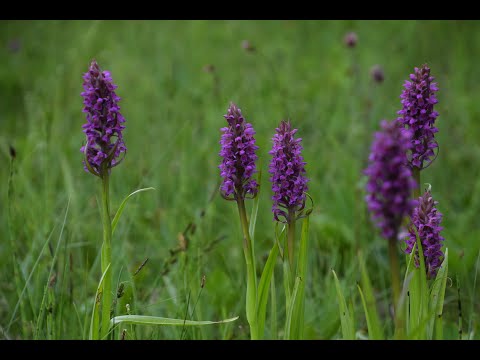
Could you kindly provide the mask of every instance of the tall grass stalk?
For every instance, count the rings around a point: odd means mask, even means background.
[[[15,290],[18,298],[15,310],[19,304],[20,308],[20,318],[23,338],[28,338],[27,320],[27,315],[24,300],[23,302],[23,297],[21,274],[20,268],[17,255],[17,248],[14,239],[15,235],[14,234],[12,219],[12,211],[15,200],[14,195],[13,179],[14,173],[14,165],[16,156],[16,152],[14,148],[10,146],[10,168],[8,180],[7,197],[7,202],[8,206],[7,213],[7,227],[8,225],[10,251],[12,255],[12,263],[14,278]],[[13,315],[6,330],[7,334],[13,321]]]

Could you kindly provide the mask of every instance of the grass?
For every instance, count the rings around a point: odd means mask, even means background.
[[[422,175],[422,182],[431,183],[443,218],[445,243],[449,249],[449,268],[443,321],[445,338],[458,339],[458,293],[461,299],[463,336],[479,339],[480,296],[476,280],[480,230],[477,217],[480,206],[480,145],[478,141],[480,108],[475,96],[480,90],[480,70],[475,60],[480,56],[480,23],[476,21],[50,21],[0,21],[0,158],[4,165],[0,175],[0,338],[87,339],[91,310],[100,275],[100,246],[102,239],[99,180],[83,170],[80,148],[83,142],[82,77],[92,58],[112,73],[127,126],[124,135],[128,153],[123,163],[112,172],[110,187],[112,217],[126,195],[140,188],[153,187],[157,189],[131,198],[112,238],[114,289],[122,282],[130,294],[117,300],[116,316],[133,314],[193,320],[218,320],[241,316],[232,323],[197,328],[121,325],[114,335],[119,339],[124,328],[127,339],[249,339],[244,307],[246,285],[241,230],[235,205],[219,197],[219,130],[230,101],[237,103],[255,130],[263,174],[267,173],[273,131],[281,120],[289,118],[301,137],[310,180],[309,191],[316,205],[310,219],[307,283],[305,287],[305,337],[311,339],[335,339],[341,337],[335,282],[330,269],[334,269],[348,299],[352,299],[357,330],[367,327],[356,285],[360,279],[357,249],[361,247],[384,323],[389,321],[387,306],[390,286],[387,244],[369,224],[363,200],[362,176],[372,135],[381,119],[393,119],[400,108],[401,87],[415,67],[427,62],[441,89],[437,95],[439,157]],[[262,269],[274,240],[268,176],[263,176],[255,235],[258,269]],[[373,64],[380,64],[385,72],[385,82],[376,85],[368,74]],[[354,30],[360,39],[353,50],[343,44],[343,35]],[[277,296],[278,324],[284,324],[284,298]],[[17,150],[9,186],[9,145]],[[275,287],[282,290],[281,261],[276,266]],[[266,338],[282,337],[271,332],[267,307]],[[246,38],[257,50],[247,53],[241,45]],[[209,64],[214,66],[214,74],[204,70]],[[20,48],[15,52],[11,47],[16,40]],[[401,256],[401,269],[407,267]],[[247,214],[253,202],[247,202]]]

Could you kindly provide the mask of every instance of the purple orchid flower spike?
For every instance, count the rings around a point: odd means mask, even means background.
[[[282,218],[287,222],[296,220],[294,217],[305,208],[307,185],[308,180],[305,176],[305,163],[301,154],[302,149],[301,142],[302,139],[293,137],[298,129],[292,129],[290,122],[282,121],[276,131],[272,140],[273,144],[272,150],[268,153],[273,156],[269,166],[269,172],[271,175],[272,188],[273,194],[272,198],[273,202],[272,210],[275,220],[283,222]]]
[[[247,196],[253,198],[258,192],[258,183],[253,179],[253,175],[257,172],[255,163],[258,157],[255,151],[259,148],[255,144],[255,131],[250,123],[246,122],[239,108],[232,102],[224,116],[227,121],[228,126],[221,129],[222,134],[220,143],[222,148],[219,154],[223,159],[219,167],[221,176],[223,180],[220,190],[223,197],[228,200],[232,200],[245,199]]]
[[[404,89],[401,95],[403,108],[397,113],[401,116],[396,120],[412,133],[411,146],[409,157],[409,163],[412,168],[420,170],[430,165],[432,161],[436,158],[436,148],[438,151],[438,144],[433,136],[439,130],[434,125],[435,121],[438,116],[438,112],[434,111],[434,105],[438,102],[434,93],[438,91],[437,85],[434,81],[434,77],[430,75],[430,69],[426,64],[419,68],[415,68],[413,74],[410,74],[410,81],[405,81]]]
[[[126,148],[123,139],[122,132],[125,127],[123,124],[125,120],[121,113],[118,103],[120,99],[114,91],[117,87],[113,82],[109,71],[101,71],[96,61],[92,60],[89,70],[83,76],[84,81],[83,84],[84,92],[80,93],[84,100],[84,107],[83,111],[86,115],[87,123],[82,126],[87,137],[87,141],[85,145],[81,147],[80,151],[85,154],[84,165],[84,170],[102,178],[104,173],[120,163],[123,158],[119,159],[120,154],[126,155]]]
[[[381,123],[382,131],[376,132],[369,159],[369,164],[364,173],[368,176],[366,201],[374,222],[381,231],[382,236],[387,239],[396,239],[403,217],[411,214],[415,202],[410,198],[412,190],[417,186],[412,176],[411,170],[407,165],[407,151],[411,145],[411,132],[403,131],[394,121],[388,122],[384,119]]]
[[[407,247],[405,252],[409,254],[411,253],[416,243],[417,233],[421,242],[424,256],[427,275],[429,279],[435,278],[444,258],[444,254],[441,249],[444,239],[439,233],[443,229],[440,225],[442,219],[442,215],[436,208],[438,202],[433,199],[430,189],[427,189],[423,195],[418,200],[418,204],[413,211],[412,220],[409,230],[409,235],[405,240]],[[416,250],[415,257],[415,265],[419,267],[418,250]]]

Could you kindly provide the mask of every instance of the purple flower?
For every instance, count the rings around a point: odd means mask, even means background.
[[[377,83],[381,83],[383,82],[385,77],[383,69],[380,65],[377,64],[371,67],[370,73],[373,80]]]
[[[411,214],[415,201],[410,199],[410,194],[416,186],[410,169],[407,165],[407,158],[406,153],[410,146],[410,133],[401,129],[394,121],[389,122],[384,119],[381,123],[382,131],[376,132],[371,148],[368,167],[363,171],[368,177],[366,188],[367,193],[366,200],[368,208],[371,213],[372,219],[381,232],[382,236],[387,239],[396,239],[398,231],[404,217]]]
[[[84,106],[83,111],[86,115],[87,123],[82,126],[87,138],[87,144],[81,147],[80,151],[85,154],[84,165],[85,170],[101,177],[103,176],[104,172],[117,165],[124,158],[117,160],[121,153],[126,153],[126,148],[123,141],[122,130],[126,127],[122,124],[126,121],[121,114],[119,105],[117,104],[120,99],[114,91],[117,87],[113,82],[109,71],[101,71],[96,61],[93,60],[88,71],[83,76],[84,81],[83,84],[84,92],[80,93],[84,100],[83,102]]]
[[[439,233],[443,229],[440,225],[442,218],[442,214],[436,209],[437,201],[434,201],[428,189],[418,200],[418,204],[413,211],[412,220],[409,230],[409,235],[405,240],[407,247],[405,252],[410,254],[416,242],[416,235],[415,228],[418,233],[419,238],[421,242],[424,256],[427,275],[429,279],[434,278],[442,263],[444,255],[441,249],[444,239]],[[417,267],[419,266],[418,251],[416,249],[415,259],[415,263]]]
[[[304,167],[305,163],[301,154],[302,148],[300,143],[302,139],[300,138],[295,139],[294,136],[298,129],[291,129],[290,122],[282,121],[276,130],[276,134],[272,137],[273,145],[272,150],[268,153],[273,156],[269,166],[269,173],[272,174],[271,178],[273,195],[272,197],[273,203],[272,210],[275,221],[282,221],[278,218],[284,217],[287,222],[295,220],[295,212],[302,211],[305,207],[307,184],[308,180],[305,176],[306,171]]]
[[[438,145],[434,138],[434,134],[439,131],[434,125],[435,120],[438,116],[437,112],[433,110],[434,105],[438,102],[434,94],[438,89],[437,84],[433,82],[434,77],[430,75],[430,68],[424,65],[420,68],[415,68],[415,73],[410,75],[410,81],[405,81],[404,89],[401,95],[403,108],[397,113],[400,115],[397,119],[404,127],[410,129],[413,133],[411,141],[412,145],[410,151],[409,162],[411,166],[421,170],[429,165],[434,160],[435,156],[434,150]]]
[[[243,40],[241,46],[242,44],[242,48],[248,52],[255,52],[256,48],[252,45],[250,41],[246,40]]]
[[[358,39],[358,37],[356,33],[354,32],[348,32],[344,37],[344,42],[346,46],[350,48],[354,48],[356,46]]]
[[[251,124],[246,122],[239,108],[232,102],[225,116],[229,126],[221,129],[222,134],[220,143],[222,148],[219,154],[223,159],[219,167],[223,181],[221,188],[221,193],[224,198],[233,200],[244,199],[247,193],[254,197],[258,190],[258,183],[252,178],[253,174],[257,172],[255,162],[257,159],[256,151],[259,147],[255,145],[255,140],[254,136],[255,132]],[[228,197],[233,194],[233,198]]]

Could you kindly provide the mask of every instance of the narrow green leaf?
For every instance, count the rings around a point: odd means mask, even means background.
[[[277,314],[276,295],[275,274],[273,271],[271,282],[271,292],[270,290],[271,298],[271,336],[274,341],[275,339],[276,341],[278,332],[277,331]]]
[[[293,329],[292,326],[292,319],[294,312],[294,306],[298,293],[301,282],[302,284],[302,279],[296,276],[294,285],[290,303],[288,308],[287,309],[287,313],[285,329],[285,339],[290,340],[294,339]]]
[[[411,253],[406,255],[407,259],[407,267],[404,280],[403,287],[406,288],[408,287],[408,284],[411,280],[411,273],[413,270],[415,266],[414,263],[414,258],[413,254],[414,254],[416,248],[416,244],[415,244],[412,249]]]
[[[150,190],[156,190],[152,187],[148,187],[150,188],[145,188],[139,189],[133,192],[126,197],[125,198],[120,205],[112,221],[112,236],[114,232],[118,223],[120,217],[128,200],[134,195],[138,193]]]
[[[412,336],[418,329],[420,321],[419,317],[421,305],[420,292],[420,270],[414,266],[413,266],[411,270],[411,280],[408,287],[408,296],[409,300],[408,315],[409,320],[408,323],[409,326],[407,335],[408,339],[416,339]],[[415,252],[418,245],[415,245],[413,249],[411,254],[412,260],[412,265],[414,262]]]
[[[448,247],[445,251],[444,259],[442,264],[435,278],[433,283],[432,288],[430,295],[430,320],[428,330],[428,339],[433,339],[433,332],[435,328],[435,338],[442,341],[443,335],[442,319],[443,313],[443,308],[446,285],[447,280],[448,268]]]
[[[258,328],[256,319],[257,313],[257,279],[255,257],[254,246],[251,238],[250,237],[248,220],[246,214],[245,204],[243,199],[237,199],[237,203],[243,235],[243,248],[245,257],[247,274],[246,305],[246,310],[247,320],[249,324],[251,338],[252,340],[257,339],[258,335],[257,332]]]
[[[369,338],[367,339],[375,340],[373,334],[372,330],[370,330],[374,327],[371,324],[371,319],[365,298],[361,288],[359,284],[357,284],[357,287],[359,291],[362,303],[364,310],[365,315],[367,323],[367,328],[369,336]]]
[[[285,257],[283,263],[283,277],[284,287],[286,298],[286,303],[285,305],[287,310],[289,307],[291,302],[292,292],[292,280],[289,262],[287,257]],[[285,253],[287,252],[286,250]]]
[[[264,335],[264,330],[266,314],[266,310],[270,286],[271,280],[273,275],[276,262],[278,254],[278,247],[275,242],[270,252],[262,273],[258,288],[257,320],[259,338],[262,339]]]
[[[412,252],[406,256],[407,260],[407,268],[405,274],[402,291],[401,299],[405,299],[404,301],[399,303],[403,303],[403,315],[405,316],[406,324],[406,329],[407,339],[411,328],[410,320],[411,310],[411,302],[410,289],[415,267],[414,262],[414,258],[413,254],[415,253],[416,243],[413,247]]]
[[[332,268],[332,272],[334,277],[337,294],[341,324],[342,331],[342,335],[344,340],[355,340],[355,333],[354,328],[344,296],[337,276],[334,270]]]
[[[422,246],[417,230],[415,229],[417,240],[415,245],[411,252],[412,262],[414,262],[415,253],[418,251],[418,259],[419,267],[412,267],[412,279],[409,288],[410,305],[409,328],[409,339],[427,339],[427,328],[429,316],[428,304],[429,302],[429,296],[426,275],[426,270]]]
[[[427,282],[427,278],[425,261],[422,244],[417,231],[416,231],[417,241],[417,245],[419,254],[420,272],[419,276],[420,282],[420,313],[418,314],[420,329],[420,333],[421,339],[426,339],[427,335],[426,333],[429,309],[428,308],[429,298],[429,294]]]
[[[409,339],[414,340],[427,340],[427,332],[428,320],[429,320],[425,311],[424,312],[420,314],[419,320],[419,324],[416,328],[412,328],[409,335],[410,335]]]
[[[421,285],[422,295],[428,294],[427,290],[428,290],[426,274],[426,268],[425,261],[422,244],[417,232],[416,231],[417,239],[417,244],[419,255],[419,259],[421,275]],[[423,301],[426,298],[422,298]]]
[[[99,338],[99,315],[98,310],[100,306],[101,302],[97,301],[99,292],[103,285],[103,281],[108,270],[109,270],[111,263],[109,263],[102,275],[97,287],[94,299],[90,326],[90,330],[89,339],[92,340],[98,340]]]
[[[301,234],[300,245],[298,256],[297,269],[297,278],[300,278],[300,282],[298,291],[295,300],[292,305],[293,307],[292,326],[292,339],[303,339],[304,321],[305,292],[305,284],[307,273],[307,265],[308,261],[307,254],[307,250],[309,226],[309,215],[303,219]]]
[[[166,318],[162,317],[139,315],[121,315],[123,316],[118,316],[111,319],[111,324],[112,326],[116,324],[123,323],[135,324],[140,325],[159,325],[182,326],[197,326],[217,324],[226,323],[232,322],[238,319],[238,316],[236,317],[218,321],[199,321],[180,319]]]
[[[370,280],[368,274],[363,256],[363,252],[359,251],[358,256],[360,266],[361,276],[361,284],[365,292],[363,292],[359,285],[358,288],[361,296],[367,322],[369,338],[373,340],[380,340],[384,339],[383,329],[382,329],[377,310],[375,298]]]

